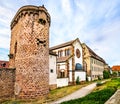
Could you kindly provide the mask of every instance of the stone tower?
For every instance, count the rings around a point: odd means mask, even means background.
[[[11,23],[11,35],[10,52],[9,57],[10,67],[12,68],[16,68],[16,72],[15,89],[15,94],[17,98],[24,99],[31,99],[43,97],[47,95],[49,91],[49,34],[50,20],[50,16],[45,7],[43,6],[35,6],[27,5],[29,6],[24,6],[20,8],[13,19]]]

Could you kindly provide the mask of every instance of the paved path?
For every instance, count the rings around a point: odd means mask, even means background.
[[[85,96],[91,92],[92,92],[92,90],[96,87],[96,83],[92,83],[94,84],[91,84],[78,90],[73,93],[62,98],[56,101],[49,103],[50,104],[60,104],[61,102],[68,101],[74,99],[80,98]]]
[[[120,89],[115,92],[115,94],[104,104],[120,104]]]

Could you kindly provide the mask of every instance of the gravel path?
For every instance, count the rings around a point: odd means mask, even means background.
[[[56,101],[49,103],[50,104],[60,104],[61,102],[68,101],[74,99],[80,98],[85,96],[91,92],[92,92],[92,90],[96,87],[96,83],[92,83],[94,84],[91,84],[80,89],[71,94],[64,97]]]

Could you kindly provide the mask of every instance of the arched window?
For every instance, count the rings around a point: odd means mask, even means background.
[[[82,65],[80,63],[76,63],[75,70],[82,70]]]

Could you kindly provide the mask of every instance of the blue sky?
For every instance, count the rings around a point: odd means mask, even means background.
[[[12,19],[16,13],[19,8],[25,5],[33,5],[40,6],[44,4],[51,16],[50,38],[50,46],[52,46],[68,41],[78,38],[80,39],[81,43],[85,43],[108,63],[110,66],[115,65],[120,65],[120,0],[1,0],[0,3],[0,60],[8,60],[9,49],[10,45],[10,35],[11,37],[10,24]]]

